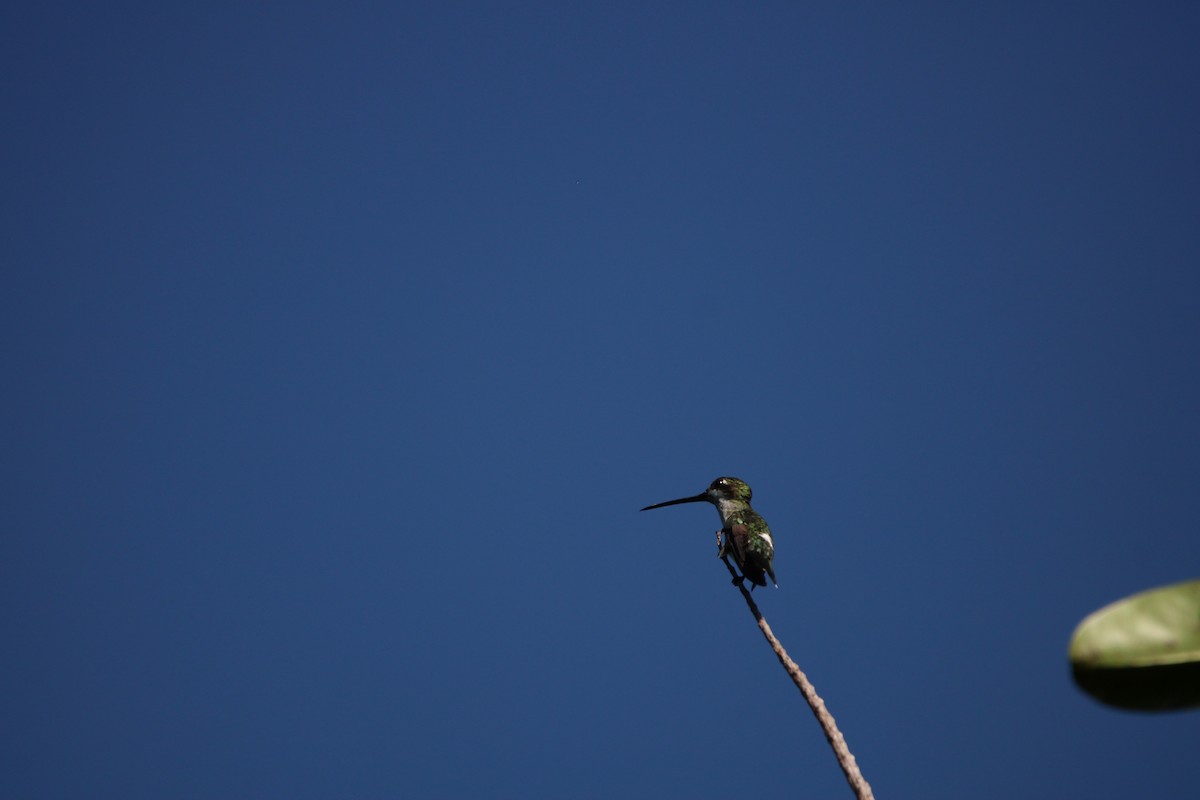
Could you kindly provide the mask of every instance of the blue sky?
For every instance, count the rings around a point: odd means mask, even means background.
[[[879,797],[1179,797],[1197,782],[1197,715],[1140,716],[1105,709],[1076,691],[1067,676],[1066,640],[1083,615],[1123,594],[1200,575],[1200,157],[1200,13],[1191,4],[938,4],[665,3],[350,4],[22,4],[3,10],[0,88],[8,112],[3,163],[4,532],[0,550],[5,685],[0,793],[7,797],[603,797],[850,796],[827,745],[715,558],[713,510],[693,505],[640,514],[640,506],[698,492],[719,474],[745,478],[775,535],[779,589],[756,593],[769,622],[825,698]]]

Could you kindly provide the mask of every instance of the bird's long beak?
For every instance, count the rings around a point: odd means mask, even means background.
[[[705,492],[695,496],[682,498],[664,502],[648,506],[641,509],[642,511],[680,504],[698,502],[708,502],[708,497]]]

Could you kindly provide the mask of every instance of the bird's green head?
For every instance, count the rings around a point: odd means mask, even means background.
[[[714,502],[721,499],[739,501],[747,504],[751,501],[752,493],[751,487],[740,479],[732,477],[719,477],[711,483],[705,493]]]

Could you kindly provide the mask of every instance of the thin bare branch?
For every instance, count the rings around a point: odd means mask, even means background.
[[[873,800],[874,796],[870,786],[860,771],[855,758],[851,752],[833,717],[809,680],[787,653],[772,631],[753,599],[751,592],[747,590],[737,571],[727,558],[723,558],[724,562],[732,575],[759,627],[781,663],[799,690],[820,724],[851,787],[859,800]]]

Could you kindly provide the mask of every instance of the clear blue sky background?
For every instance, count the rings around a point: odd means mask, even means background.
[[[776,535],[779,589],[756,593],[770,622],[825,697],[880,798],[1182,797],[1200,780],[1198,715],[1141,716],[1106,710],[1068,680],[1067,637],[1087,612],[1131,592],[1200,575],[1200,12],[1193,3],[806,4],[802,3],[43,3],[13,3],[0,13],[3,108],[3,487],[0,794],[10,798],[849,797],[830,750],[715,558],[716,514],[701,505],[638,514],[640,506],[700,491],[718,474],[744,477]]]

